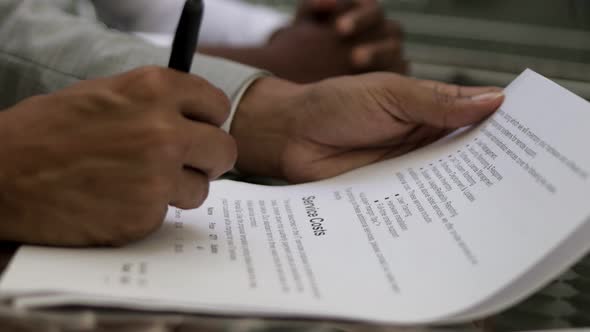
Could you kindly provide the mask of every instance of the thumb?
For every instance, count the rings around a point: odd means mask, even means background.
[[[495,87],[469,87],[447,84],[439,82],[411,80],[402,85],[407,89],[401,93],[400,106],[403,120],[413,123],[427,125],[438,128],[451,129],[467,126],[481,121],[498,109],[504,101],[504,95],[502,89]]]

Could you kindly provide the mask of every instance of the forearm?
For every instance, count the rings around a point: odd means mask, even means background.
[[[100,24],[70,15],[49,1],[33,0],[1,0],[0,5],[0,86],[4,87],[0,95],[0,108],[5,108],[29,96],[51,92],[70,85],[79,80],[108,76],[146,65],[164,65],[168,63],[169,50],[149,45],[135,37],[109,30]],[[260,74],[259,70],[222,60],[196,55],[193,71],[220,88],[232,99],[252,77]]]

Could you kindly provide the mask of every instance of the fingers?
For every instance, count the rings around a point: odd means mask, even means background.
[[[403,44],[402,46],[403,33],[400,25],[397,22],[386,20],[382,26],[377,27],[373,31],[362,34],[354,39],[357,46],[353,49],[351,61],[354,67],[360,70],[391,71],[402,73],[406,73],[406,62],[403,57]]]
[[[202,205],[208,195],[209,189],[209,179],[207,175],[194,169],[183,168],[180,172],[175,194],[169,204],[182,209],[192,209],[197,208]]]
[[[359,46],[354,49],[352,55],[352,62],[355,67],[359,69],[370,69],[374,68],[376,69],[395,68],[399,66],[398,62],[402,61],[402,55],[401,44],[398,40],[391,38],[377,41],[372,43]]]
[[[194,82],[193,84],[179,85],[178,87],[183,87],[188,90],[178,93],[182,94],[178,100],[181,112],[184,116],[192,120],[208,123],[219,128],[226,121],[230,113],[230,104],[229,100],[221,90],[213,86],[203,79],[197,76],[184,74],[185,80]],[[180,88],[177,90],[183,90]]]
[[[385,15],[383,10],[378,2],[374,0],[356,0],[357,5],[337,18],[336,23],[336,29],[341,36],[351,36],[360,34],[382,24],[385,20]]]
[[[199,207],[207,198],[209,186],[209,182],[232,169],[237,159],[237,147],[232,137],[216,127],[200,123],[186,123],[187,130],[190,142],[184,158],[184,165],[180,171],[179,177],[176,183],[176,190],[170,202],[171,205],[184,209],[190,209]]]
[[[216,127],[207,124],[185,120],[181,130],[187,144],[183,161],[184,167],[197,170],[206,175],[208,179],[212,180],[217,178],[233,168],[237,158],[237,148],[234,139],[228,134]]]
[[[210,181],[217,178],[232,169],[237,159],[237,145],[231,136],[215,126],[183,119],[183,123],[180,127],[179,134],[185,135],[186,149],[182,161],[182,166],[178,171],[178,178],[175,182],[176,186],[170,204],[183,209],[198,208],[207,197]]]
[[[113,78],[113,85],[118,91],[136,101],[148,103],[154,108],[152,104],[162,104],[161,109],[174,109],[190,119],[205,122],[220,127],[228,117],[230,106],[229,101],[223,92],[200,77],[164,68],[155,67],[143,67]]]
[[[424,124],[439,128],[457,128],[470,125],[479,122],[499,108],[505,98],[501,88],[489,87],[477,88],[452,85],[438,82],[426,81],[420,81],[404,78],[399,86],[401,91],[398,99],[401,110],[400,118],[411,123]]]
[[[141,102],[148,103],[143,111],[166,112],[165,117],[156,117],[167,121],[174,118],[167,115],[176,114],[176,119],[172,124],[178,131],[173,135],[182,137],[182,147],[186,152],[182,161],[184,165],[200,170],[210,179],[216,178],[233,167],[236,157],[235,143],[231,137],[217,127],[221,126],[228,116],[230,106],[228,100],[222,92],[200,77],[158,67],[144,67],[123,75],[116,79],[116,85],[133,99],[140,98]],[[161,127],[170,127],[165,125]]]
[[[237,149],[233,138],[219,128],[227,118],[230,106],[227,97],[219,90],[200,77],[158,67],[144,67],[112,79],[114,90],[126,97],[135,110],[150,121],[145,125],[147,134],[152,132],[156,142],[160,142],[162,147],[155,150],[158,157],[153,163],[163,163],[171,188],[167,202],[180,208],[193,208],[199,206],[207,196],[209,181],[218,177],[232,168],[237,158]]]
[[[387,20],[383,9],[378,0],[304,0],[300,9],[298,18],[311,19],[316,23],[327,23],[333,25],[337,37],[341,38],[350,48],[348,59],[351,73],[366,71],[393,71],[403,73],[407,72],[407,66],[403,59],[402,48],[403,33],[400,25],[393,21]]]

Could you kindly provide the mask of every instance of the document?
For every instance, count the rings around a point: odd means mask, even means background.
[[[163,227],[149,238],[124,248],[70,249],[22,246],[0,281],[0,295],[19,307],[37,307],[61,305],[84,305],[231,315],[354,320],[394,324],[419,324],[461,322],[485,317],[511,306],[541,288],[590,251],[590,232],[590,153],[586,147],[590,139],[590,106],[586,101],[528,69],[506,89],[506,101],[496,113],[481,124],[448,137],[439,142],[393,160],[384,161],[325,181],[292,186],[270,187],[230,181],[214,181],[205,204],[197,210],[170,209]]]

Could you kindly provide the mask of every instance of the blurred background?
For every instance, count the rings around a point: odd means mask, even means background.
[[[387,8],[388,15],[402,24],[406,33],[405,49],[407,58],[412,62],[411,75],[418,77],[467,84],[504,86],[526,68],[531,68],[552,79],[585,98],[590,99],[590,0],[493,0],[381,0],[382,4]],[[292,11],[297,0],[249,0],[254,3],[270,5],[286,11]]]

